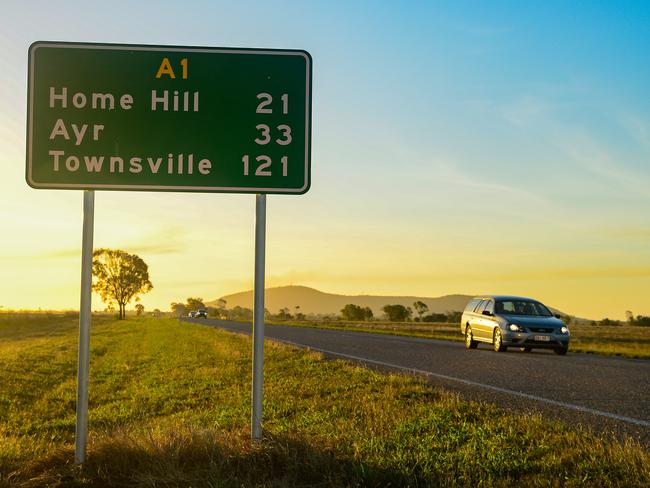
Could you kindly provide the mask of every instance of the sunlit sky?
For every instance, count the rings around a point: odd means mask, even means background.
[[[33,190],[24,182],[28,45],[37,40],[306,49],[314,59],[312,188],[305,196],[268,196],[267,286],[301,284],[332,293],[437,296],[448,294],[504,293],[531,296],[566,312],[588,318],[623,318],[626,310],[650,316],[650,2],[236,2],[35,2],[4,0],[0,17],[0,219],[2,226],[0,253],[0,307],[9,308],[75,309],[79,307],[82,192]],[[254,195],[123,192],[96,192],[95,247],[116,247],[141,256],[149,265],[154,290],[141,298],[146,308],[169,309],[169,303],[197,295],[207,300],[253,287]],[[93,309],[105,308],[97,295],[93,297]]]

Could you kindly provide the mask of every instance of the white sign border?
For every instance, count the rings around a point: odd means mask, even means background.
[[[307,51],[297,50],[238,48],[220,48],[198,47],[116,44],[37,41],[29,47],[29,76],[28,97],[29,109],[27,127],[27,168],[26,181],[30,187],[37,189],[126,190],[159,191],[245,193],[305,194],[310,187],[310,151],[311,143],[310,132],[311,106],[310,101],[312,62],[311,57]],[[32,169],[34,93],[35,67],[35,53],[40,47],[57,48],[111,50],[120,50],[154,52],[187,52],[206,53],[299,56],[303,57],[306,63],[305,126],[305,153],[304,170],[305,180],[302,187],[289,189],[277,188],[234,187],[190,186],[171,186],[112,184],[88,184],[38,183],[33,180]]]

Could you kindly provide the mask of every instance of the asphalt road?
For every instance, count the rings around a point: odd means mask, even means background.
[[[477,350],[465,350],[463,343],[348,331],[267,325],[264,330],[266,338],[320,351],[329,357],[347,359],[383,370],[399,370],[424,376],[432,383],[457,392],[467,399],[488,401],[517,412],[530,411],[577,426],[620,437],[631,436],[646,447],[650,447],[650,361],[604,357],[569,352],[566,356],[557,356],[551,351],[534,351],[528,354],[516,350],[495,354],[488,345],[481,344]],[[235,322],[211,320],[194,321],[237,332],[250,334],[251,325]]]

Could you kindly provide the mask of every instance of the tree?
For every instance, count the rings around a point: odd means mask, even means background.
[[[438,313],[433,313],[423,317],[422,320],[423,322],[434,323],[448,322],[448,317],[446,314]]]
[[[403,322],[407,320],[412,314],[412,309],[409,307],[405,307],[402,305],[397,304],[395,305],[385,305],[382,309],[384,313],[388,316],[388,321],[399,322]]]
[[[363,320],[365,321],[369,321],[373,319],[374,317],[374,315],[372,310],[370,307],[366,307],[362,309],[363,315]]]
[[[175,315],[179,317],[182,316],[186,315],[187,311],[187,306],[183,303],[172,302],[170,306],[171,309],[174,314]]]
[[[429,309],[427,305],[423,302],[421,301],[417,301],[413,303],[413,307],[418,315],[418,316],[421,322],[423,314],[427,312]]]
[[[372,310],[368,307],[363,308],[360,306],[353,304],[347,304],[341,311],[342,316],[343,320],[354,321],[365,321],[373,319],[373,314]]]
[[[222,299],[218,299],[216,302],[216,306],[211,306],[197,307],[200,308],[205,308],[209,317],[215,317],[219,319],[224,319],[228,317],[228,312],[226,309],[226,300]]]
[[[650,326],[650,316],[646,316],[638,315],[637,316],[634,322],[634,325],[643,326]]]
[[[447,311],[446,313],[447,319],[445,320],[449,323],[456,323],[460,322],[462,316],[462,312],[458,311]]]
[[[145,306],[139,303],[135,305],[136,313],[137,316],[142,316],[144,312]]]
[[[282,307],[276,317],[277,317],[278,320],[289,320],[293,318],[291,314],[289,312],[289,308],[285,307],[283,309]]]
[[[604,326],[617,326],[622,325],[619,321],[615,320],[611,320],[608,318],[603,318],[599,323],[599,325]]]
[[[186,306],[188,310],[194,310],[205,309],[206,307],[204,303],[202,298],[193,298],[191,297],[187,299],[187,303]]]
[[[101,248],[94,251],[93,255],[92,272],[96,280],[93,284],[93,290],[99,293],[105,303],[115,302],[119,308],[119,319],[125,319],[125,306],[133,300],[139,301],[139,295],[150,291],[153,287],[149,277],[148,266],[139,256],[120,250]]]
[[[360,321],[364,320],[364,316],[362,307],[354,304],[346,304],[342,310],[341,308],[341,312],[343,320],[354,321]]]
[[[634,324],[635,319],[632,311],[629,310],[625,312],[626,317],[626,321],[631,325]]]
[[[236,306],[228,311],[228,319],[233,320],[249,321],[253,319],[253,310],[238,306]]]

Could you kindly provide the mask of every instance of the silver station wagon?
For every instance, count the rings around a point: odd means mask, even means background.
[[[465,345],[467,349],[475,349],[480,342],[491,344],[496,352],[503,352],[509,347],[518,347],[523,351],[528,352],[535,348],[553,349],[556,354],[563,355],[568,351],[570,334],[568,327],[560,320],[559,315],[555,315],[543,304],[533,299],[513,296],[483,296],[473,298],[466,307],[461,318],[460,328],[465,337]]]

